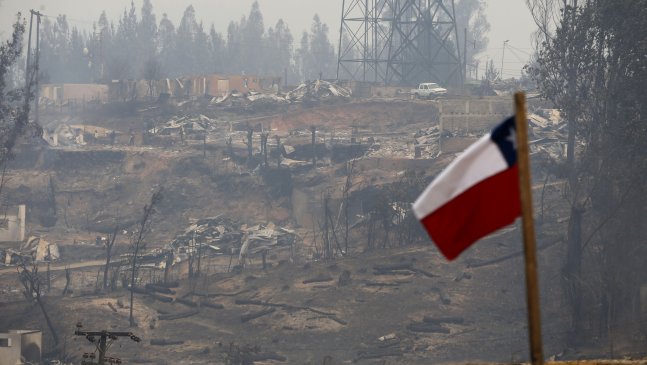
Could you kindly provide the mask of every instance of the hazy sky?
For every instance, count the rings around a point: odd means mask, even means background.
[[[518,76],[520,69],[528,57],[530,50],[530,36],[535,27],[525,4],[525,0],[487,0],[487,18],[491,25],[489,48],[481,55],[481,73],[486,59],[494,59],[497,68],[501,67],[503,42],[509,39],[509,45],[515,48],[506,48],[504,70],[504,76]],[[116,22],[125,7],[129,7],[131,0],[0,0],[0,29],[3,38],[7,38],[8,32],[17,12],[22,11],[24,15],[31,9],[37,9],[49,16],[55,16],[59,14],[66,14],[70,23],[80,28],[91,28],[93,22],[97,20],[102,10],[106,10],[108,17]],[[313,15],[318,12],[323,22],[327,23],[331,30],[331,39],[338,37],[342,0],[258,0],[263,14],[266,27],[275,24],[280,17],[288,23],[297,41],[300,37],[301,32],[309,28]],[[151,0],[159,22],[162,13],[167,13],[177,27],[184,10],[190,3],[194,6],[198,18],[208,25],[214,23],[218,31],[224,32],[230,20],[239,20],[243,14],[247,14],[254,0]],[[141,8],[142,0],[134,0],[137,9]]]

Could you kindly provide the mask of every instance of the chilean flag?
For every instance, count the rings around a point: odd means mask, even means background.
[[[512,116],[469,147],[458,157],[437,177],[433,181],[413,204],[413,212],[423,225],[446,259],[452,260],[479,239],[513,222],[520,214],[520,200],[516,145],[515,120]]]

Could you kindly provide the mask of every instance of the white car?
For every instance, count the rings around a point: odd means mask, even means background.
[[[445,96],[447,93],[447,89],[441,87],[436,83],[420,83],[417,89],[411,89],[411,95],[417,99],[431,99],[436,98],[440,96]]]

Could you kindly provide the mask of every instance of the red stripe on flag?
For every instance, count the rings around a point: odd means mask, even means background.
[[[452,260],[476,241],[498,229],[513,223],[520,214],[520,201],[518,168],[516,164],[509,168],[476,184],[427,216],[421,221],[427,231],[442,253],[448,260]]]

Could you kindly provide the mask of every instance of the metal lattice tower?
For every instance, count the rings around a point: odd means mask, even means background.
[[[337,77],[355,80],[381,82],[385,84],[415,84],[419,82],[432,81],[447,85],[458,84],[462,79],[460,49],[456,43],[457,35],[453,0],[343,0],[339,44]]]

